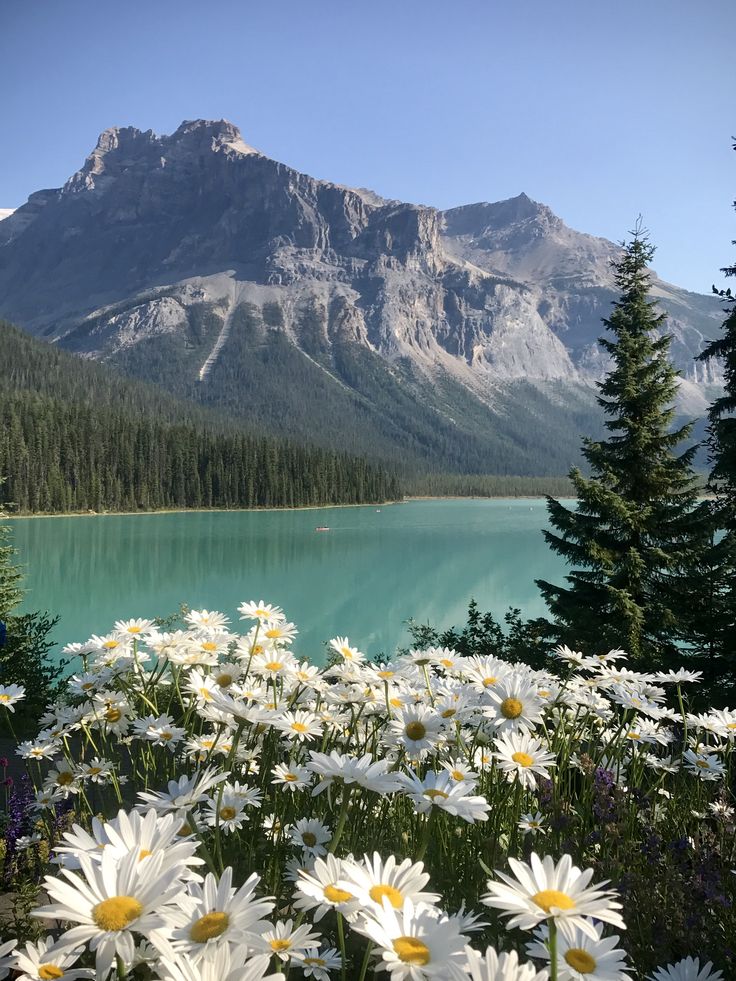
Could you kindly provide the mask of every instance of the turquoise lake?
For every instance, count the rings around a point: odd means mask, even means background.
[[[323,658],[325,640],[343,634],[367,654],[389,653],[410,641],[405,622],[410,617],[444,627],[463,624],[469,600],[474,597],[483,609],[502,615],[509,606],[520,607],[525,615],[540,615],[546,610],[534,583],[535,577],[561,581],[565,564],[547,548],[540,530],[547,524],[544,500],[421,500],[392,505],[295,511],[207,512],[16,519],[11,522],[15,544],[26,573],[26,609],[45,609],[61,618],[53,636],[59,645],[108,631],[117,618],[164,616],[177,611],[181,604],[225,612],[238,630],[237,606],[245,599],[263,600],[281,605],[300,630],[294,652],[318,662]],[[324,524],[329,532],[314,531]]]

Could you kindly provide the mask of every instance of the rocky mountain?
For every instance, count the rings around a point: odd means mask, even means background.
[[[599,426],[594,407],[594,382],[606,368],[596,342],[614,294],[610,263],[617,250],[612,243],[570,229],[546,207],[525,196],[442,211],[311,178],[271,159],[245,143],[232,123],[196,120],[166,137],[128,127],[106,130],[80,170],[60,189],[39,191],[0,224],[0,315],[41,337],[84,356],[104,360],[125,371],[279,432],[414,463],[475,472],[549,473],[565,471],[577,451],[578,433]],[[683,373],[682,411],[701,415],[720,379],[718,364],[700,365],[692,360],[719,328],[722,315],[717,299],[692,293],[654,278],[654,293],[668,316],[674,356]]]

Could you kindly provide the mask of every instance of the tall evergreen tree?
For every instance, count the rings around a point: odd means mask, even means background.
[[[714,286],[712,290],[726,302],[726,314],[721,335],[706,346],[699,356],[701,362],[717,359],[723,369],[724,393],[712,402],[708,413],[709,423],[706,442],[711,467],[708,485],[713,497],[710,504],[714,525],[719,534],[712,544],[707,557],[712,583],[707,602],[693,609],[693,645],[702,653],[706,675],[722,687],[731,688],[736,684],[736,548],[736,300],[730,289],[720,290]],[[736,276],[736,264],[720,270],[728,277]]]
[[[691,466],[695,447],[676,453],[677,446],[690,434],[690,424],[672,431],[678,374],[668,358],[670,338],[660,333],[665,319],[649,296],[649,263],[655,251],[639,224],[613,268],[620,296],[609,319],[603,321],[611,336],[598,339],[611,361],[611,369],[599,387],[598,403],[604,411],[610,438],[598,441],[583,439],[583,454],[591,469],[589,479],[576,468],[570,471],[578,506],[570,509],[551,497],[546,498],[553,531],[544,532],[548,544],[574,568],[566,578],[568,587],[537,581],[555,621],[550,630],[558,640],[596,653],[614,646],[623,648],[642,665],[661,665],[675,649],[674,642],[683,630],[677,585],[690,573],[704,545],[707,531],[697,499],[697,485]]]

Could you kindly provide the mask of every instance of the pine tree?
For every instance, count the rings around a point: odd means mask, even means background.
[[[719,290],[714,286],[712,290],[726,302],[726,314],[721,335],[706,346],[699,356],[702,362],[717,358],[723,370],[724,393],[710,405],[708,415],[709,423],[706,442],[711,467],[708,486],[713,496],[710,506],[714,524],[719,533],[708,552],[707,562],[711,572],[712,586],[708,603],[693,610],[693,645],[704,655],[703,664],[707,680],[717,681],[720,687],[731,688],[736,682],[736,535],[736,297],[732,296],[731,289]],[[720,270],[728,277],[736,276],[736,265]]]
[[[10,529],[6,526],[0,525],[0,621],[5,622],[12,612],[19,604],[23,594],[21,587],[22,575],[14,563],[15,550],[10,543]]]
[[[602,321],[612,336],[598,339],[613,364],[599,387],[598,403],[604,411],[610,438],[598,441],[583,439],[583,453],[592,473],[588,479],[576,468],[570,472],[578,507],[570,509],[548,496],[548,511],[553,530],[544,533],[548,544],[572,566],[565,588],[540,580],[536,581],[554,618],[550,631],[559,641],[594,652],[621,646],[642,665],[661,665],[675,650],[674,642],[684,629],[677,584],[692,572],[708,534],[691,465],[695,446],[678,453],[675,448],[690,434],[690,424],[671,431],[678,374],[668,359],[670,338],[660,333],[665,319],[649,298],[649,265],[654,251],[639,223],[613,267],[620,296],[609,319]]]

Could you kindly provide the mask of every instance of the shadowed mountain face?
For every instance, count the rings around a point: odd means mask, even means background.
[[[270,429],[417,464],[473,471],[544,473],[564,471],[575,456],[579,430],[594,427],[593,384],[606,367],[595,341],[615,295],[610,266],[617,249],[612,243],[571,230],[547,208],[522,194],[508,201],[470,205],[443,212],[312,179],[248,147],[232,123],[199,121],[183,123],[170,137],[123,127],[105,131],[82,168],[60,189],[41,191],[0,223],[0,314],[31,332],[85,356],[101,359],[188,397],[219,406]],[[718,301],[653,279],[654,294],[667,312],[675,359],[684,375],[680,397],[684,411],[700,415],[720,379],[718,365],[696,365],[692,359],[719,328],[722,316]]]

